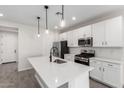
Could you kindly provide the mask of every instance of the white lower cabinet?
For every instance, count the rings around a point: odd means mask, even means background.
[[[74,58],[75,54],[64,54],[64,59],[74,62]]]
[[[93,69],[90,73],[90,77],[96,80],[100,81],[113,87],[123,87],[122,75],[120,74],[122,74],[121,71],[122,73],[121,69],[121,65],[119,64],[112,63],[104,61],[95,60],[91,60],[90,62],[90,66],[94,67],[94,71]]]
[[[102,79],[102,72],[101,74],[102,67],[101,69],[102,65],[100,62],[96,61],[92,61],[90,64],[90,66],[94,67],[94,69],[95,70],[91,71],[90,75],[91,77],[101,81]]]
[[[105,69],[103,74],[103,78],[104,80],[103,81],[111,85],[116,86],[120,86],[120,72],[119,74],[120,70],[116,69],[108,68],[110,67],[106,67],[103,69]]]

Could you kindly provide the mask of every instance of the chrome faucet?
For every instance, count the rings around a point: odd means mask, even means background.
[[[52,47],[50,50],[50,55],[49,59],[50,57],[50,62],[52,62],[52,54],[54,57],[55,52],[57,51],[56,55],[57,54],[56,56],[59,56],[59,51],[57,47]]]

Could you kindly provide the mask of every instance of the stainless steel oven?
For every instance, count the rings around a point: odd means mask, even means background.
[[[75,59],[74,59],[76,63],[79,63],[84,65],[88,65],[89,67],[89,62],[90,58],[95,56],[95,50],[82,50],[80,54],[75,55]]]

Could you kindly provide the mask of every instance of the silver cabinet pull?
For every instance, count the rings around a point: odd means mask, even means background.
[[[114,66],[112,64],[108,64],[108,66]]]
[[[105,45],[107,45],[107,41],[105,41]]]
[[[103,73],[105,71],[104,67],[103,69]]]

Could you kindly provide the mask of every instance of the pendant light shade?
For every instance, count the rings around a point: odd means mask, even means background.
[[[39,16],[37,17],[38,23],[38,31],[37,36],[39,39],[40,35],[40,17]]]
[[[48,26],[48,16],[47,11],[49,7],[48,6],[44,6],[44,7],[46,11],[46,28],[45,32],[48,34],[49,33]]]
[[[65,21],[62,19],[61,18],[60,25],[62,27],[66,26],[65,25]]]
[[[64,5],[62,5],[62,16],[60,22],[60,26],[63,27],[65,26],[64,13]]]

